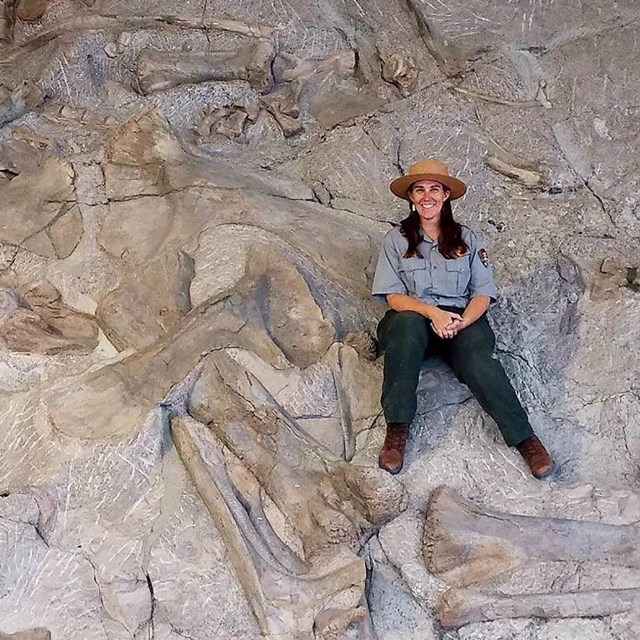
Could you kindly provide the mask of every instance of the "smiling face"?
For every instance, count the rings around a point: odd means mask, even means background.
[[[445,186],[438,182],[427,180],[423,180],[413,184],[408,194],[410,199],[415,205],[423,224],[438,224],[439,222],[443,203],[449,198],[450,192]]]

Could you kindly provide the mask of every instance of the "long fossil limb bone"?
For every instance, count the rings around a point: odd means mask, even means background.
[[[640,607],[640,589],[601,590],[585,592],[561,593],[543,593],[508,596],[499,596],[466,589],[450,589],[442,597],[437,613],[440,624],[447,629],[458,628],[468,624],[507,618],[528,618],[532,617],[557,618],[604,616],[636,610]]]
[[[441,486],[434,491],[428,509],[423,534],[423,552],[426,565],[430,571],[454,586],[463,586],[487,581],[492,577],[513,569],[529,559],[555,561],[603,563],[640,569],[640,527],[632,525],[613,525],[564,519],[521,516],[484,510],[458,496],[449,487]]]
[[[141,91],[146,95],[165,90],[185,83],[198,83],[213,80],[221,81],[238,80],[247,80],[255,89],[266,90],[271,82],[271,64],[275,56],[275,49],[269,40],[260,40],[250,46],[239,50],[219,52],[208,54],[199,54],[179,52],[162,52],[154,50],[143,50],[139,56],[137,63],[137,75]]]

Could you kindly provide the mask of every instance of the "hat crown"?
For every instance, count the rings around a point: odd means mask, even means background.
[[[449,192],[449,199],[452,200],[459,198],[466,192],[466,185],[459,179],[450,175],[448,168],[445,164],[439,161],[427,158],[423,158],[410,166],[406,174],[394,180],[389,187],[396,196],[410,201],[409,192],[411,185],[422,180],[428,180],[437,181],[446,186]]]
[[[406,176],[422,174],[438,174],[448,176],[450,175],[448,168],[445,164],[436,160],[428,159],[422,159],[410,166],[407,172]]]

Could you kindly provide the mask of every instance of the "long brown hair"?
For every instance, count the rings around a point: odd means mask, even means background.
[[[470,249],[462,238],[462,226],[454,220],[450,200],[445,200],[442,205],[440,223],[440,235],[438,241],[439,252],[447,259],[458,258]],[[422,239],[420,217],[418,211],[413,209],[409,216],[400,222],[401,232],[408,241],[408,247],[403,257],[407,258],[415,256],[423,257],[417,248]]]

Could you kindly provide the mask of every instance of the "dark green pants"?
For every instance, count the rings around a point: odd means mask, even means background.
[[[496,422],[507,445],[514,446],[534,434],[531,425],[500,362],[492,357],[495,344],[495,337],[485,315],[451,339],[441,339],[432,330],[429,322],[424,316],[412,311],[397,312],[389,309],[378,326],[378,340],[384,352],[384,375],[381,401],[386,421],[412,423],[417,407],[416,392],[421,366],[425,358],[431,355],[440,355],[462,383],[466,384],[481,406]],[[462,309],[447,308],[446,310],[462,313]]]

